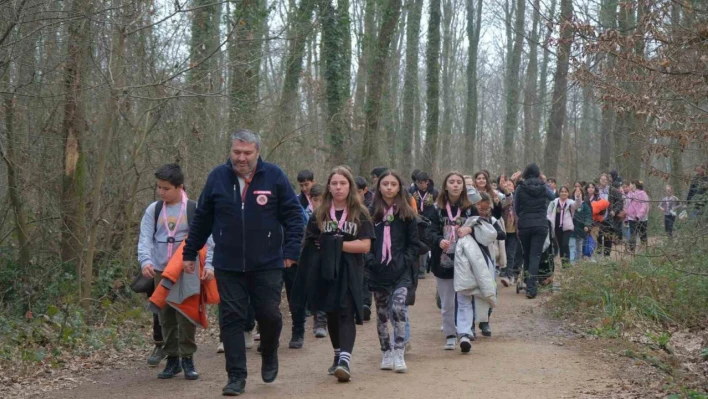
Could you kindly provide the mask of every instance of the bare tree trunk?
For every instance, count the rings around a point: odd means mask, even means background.
[[[374,148],[375,136],[378,131],[378,127],[381,111],[381,102],[383,85],[387,78],[387,70],[386,66],[389,56],[391,44],[394,35],[401,9],[401,0],[390,0],[386,2],[382,12],[382,22],[378,36],[378,40],[373,59],[371,71],[368,80],[366,107],[366,120],[365,131],[363,139],[361,163],[359,170],[360,174],[367,175],[373,166],[373,159],[376,149]]]
[[[529,40],[529,60],[526,77],[523,108],[524,116],[524,152],[522,164],[527,164],[540,157],[534,150],[534,135],[538,130],[538,122],[537,118],[538,114],[537,108],[539,107],[537,91],[538,67],[538,47],[539,31],[538,27],[540,19],[540,0],[534,0],[533,20],[531,36]],[[513,172],[508,169],[507,173]]]
[[[450,146],[452,131],[452,97],[454,89],[452,83],[453,68],[454,61],[451,56],[452,38],[451,28],[453,8],[451,0],[443,0],[443,9],[442,28],[443,34],[441,59],[442,65],[442,83],[443,91],[442,95],[443,111],[441,125],[442,130],[440,134],[442,155],[440,164],[440,168],[445,171],[450,170],[451,166],[452,156]]]
[[[415,142],[420,138],[416,137],[414,126],[415,119],[414,114],[414,109],[419,101],[418,96],[418,56],[420,44],[420,25],[422,14],[423,0],[410,0],[408,6],[410,7],[407,18],[408,22],[406,26],[406,52],[405,61],[406,65],[405,70],[403,94],[403,111],[402,130],[404,135],[403,139],[402,166],[403,172],[406,173],[413,169],[413,161],[415,154]]]
[[[612,146],[610,142],[612,135],[612,131],[615,130],[615,122],[616,116],[614,110],[610,107],[603,107],[602,111],[600,160],[600,172],[605,172],[610,170],[610,160],[612,156]],[[601,5],[600,14],[600,23],[603,30],[615,29],[617,25],[617,0],[603,0]],[[602,66],[603,70],[610,70],[614,67],[615,61],[615,56],[609,54],[606,59],[599,61],[603,62]]]
[[[556,176],[558,171],[558,164],[562,139],[563,126],[565,122],[567,100],[566,96],[567,88],[567,78],[569,66],[569,59],[571,46],[574,32],[572,26],[573,14],[572,0],[561,0],[561,16],[560,21],[561,27],[561,31],[558,48],[557,65],[554,78],[554,89],[552,99],[552,105],[549,123],[545,154],[545,173],[549,176]]]
[[[515,145],[515,134],[518,127],[519,93],[519,81],[521,54],[523,47],[525,16],[525,6],[526,0],[518,0],[516,7],[515,37],[511,57],[507,65],[506,83],[505,87],[506,113],[504,127],[504,148],[508,155],[505,164],[507,170],[512,170],[515,165],[516,156]]]
[[[426,121],[426,137],[424,149],[425,155],[423,161],[424,169],[435,175],[437,172],[437,159],[439,120],[439,112],[440,58],[441,36],[440,30],[441,12],[441,4],[440,0],[430,0],[430,12],[428,22],[428,45],[426,53],[427,74]]]
[[[469,45],[468,53],[467,76],[467,107],[465,117],[465,130],[466,134],[465,151],[466,155],[465,160],[465,167],[467,171],[475,170],[477,138],[477,124],[479,108],[478,106],[477,67],[478,50],[481,30],[481,21],[483,2],[482,0],[477,0],[476,11],[473,5],[474,0],[467,0],[467,33]]]
[[[548,108],[546,103],[548,92],[548,67],[551,53],[548,48],[553,31],[552,24],[548,23],[542,46],[543,48],[543,55],[540,72],[539,95],[536,118],[536,129],[533,136],[534,150],[537,154],[541,154],[543,149],[540,130],[546,120],[547,112]],[[554,22],[556,13],[557,0],[551,0],[549,12],[549,20]]]
[[[67,57],[64,76],[64,88],[65,92],[62,134],[64,141],[64,170],[61,202],[62,230],[61,257],[63,262],[75,262],[77,269],[77,281],[82,281],[82,252],[85,241],[85,218],[86,214],[85,201],[85,189],[87,168],[83,142],[87,124],[84,105],[84,81],[87,70],[86,66],[90,45],[91,20],[87,17],[93,9],[93,2],[89,0],[74,0],[70,14],[76,17],[69,23]],[[89,297],[91,293],[82,293],[79,289],[79,298]]]
[[[264,16],[265,5],[264,0],[243,0],[236,3],[236,8],[234,12],[232,23],[234,27],[233,38],[230,42],[229,54],[231,71],[230,94],[231,105],[230,116],[230,125],[233,129],[244,128],[255,130],[258,128],[257,115],[258,93],[264,29]]]

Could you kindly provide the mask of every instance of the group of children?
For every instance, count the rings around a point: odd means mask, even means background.
[[[370,319],[372,306],[376,311],[376,324],[382,356],[380,369],[407,372],[405,354],[410,348],[410,323],[407,308],[414,304],[418,282],[429,270],[435,276],[441,311],[444,349],[469,353],[478,327],[483,336],[491,336],[490,316],[497,303],[496,273],[501,273],[501,283],[507,287],[520,277],[524,254],[519,238],[514,192],[518,177],[492,179],[486,170],[470,176],[455,172],[447,173],[438,191],[427,173],[415,170],[409,185],[394,170],[376,167],[371,174],[371,189],[363,177],[355,177],[345,165],[331,170],[324,185],[316,183],[313,172],[303,169],[297,176],[306,231],[299,264],[283,270],[283,279],[292,318],[292,335],[289,348],[303,348],[307,314],[314,318],[313,331],[317,338],[329,337],[334,351],[334,362],[327,371],[341,381],[350,381],[351,360],[356,338],[356,325]],[[612,186],[610,175],[602,175],[600,184],[576,182],[572,192],[566,185],[557,189],[554,178],[547,181],[556,198],[548,203],[547,216],[552,237],[564,262],[582,258],[590,235],[605,236],[609,241],[618,229],[615,220],[628,221],[631,250],[637,235],[645,242],[648,199],[640,181],[633,181],[625,188]],[[161,166],[156,175],[160,200],[148,207],[142,220],[138,256],[144,275],[159,285],[162,271],[190,227],[187,207],[191,206],[183,187],[184,177],[177,164]],[[188,379],[199,378],[191,356],[196,350],[194,324],[176,309],[166,305],[159,313],[159,326],[155,323],[156,348],[148,362],[155,367],[163,357],[168,357],[168,365],[158,378],[170,378],[184,370]],[[676,200],[667,186],[667,196],[660,206],[667,216],[667,230],[676,210]],[[200,278],[204,280],[214,279],[208,255]]]

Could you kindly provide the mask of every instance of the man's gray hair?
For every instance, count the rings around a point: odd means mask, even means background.
[[[260,151],[261,141],[260,136],[256,133],[246,129],[240,129],[235,132],[231,134],[231,143],[236,140],[247,143],[255,143],[257,151]]]

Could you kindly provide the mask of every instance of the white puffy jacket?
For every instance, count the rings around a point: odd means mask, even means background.
[[[488,222],[478,217],[467,218],[465,225],[474,228],[474,239],[472,234],[458,239],[455,250],[454,271],[454,287],[456,292],[460,292],[466,295],[471,295],[486,298],[492,307],[496,304],[496,281],[493,261],[485,256],[480,248],[480,244],[488,247],[496,240],[497,234],[496,229]]]

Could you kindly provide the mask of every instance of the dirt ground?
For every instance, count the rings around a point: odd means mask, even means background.
[[[539,308],[541,297],[533,301],[527,300],[523,294],[517,295],[512,288],[501,288],[499,304],[492,317],[493,338],[477,338],[470,354],[443,350],[444,338],[440,330],[441,318],[434,301],[435,281],[430,275],[420,283],[417,304],[409,310],[412,327],[412,350],[406,356],[408,372],[402,375],[378,369],[381,357],[375,325],[371,321],[358,328],[352,363],[352,382],[343,384],[325,373],[333,358],[329,339],[316,339],[312,333],[310,318],[304,348],[299,350],[287,349],[287,343],[290,337],[290,322],[286,312],[279,354],[281,372],[273,384],[264,384],[260,378],[260,358],[254,348],[248,351],[248,377],[245,396],[249,398],[367,398],[388,397],[441,398],[605,398],[619,396],[622,390],[617,367],[607,362],[598,354],[592,353],[557,323],[544,316]],[[42,397],[81,399],[138,398],[218,398],[226,381],[223,356],[215,353],[217,342],[207,338],[201,340],[195,362],[202,377],[197,381],[186,381],[181,375],[172,380],[158,380],[155,375],[161,370],[149,368],[142,360],[125,369],[96,374],[87,382],[69,390],[59,391]]]

